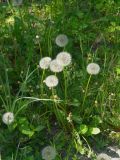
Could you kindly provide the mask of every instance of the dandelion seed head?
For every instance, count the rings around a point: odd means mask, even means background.
[[[111,160],[111,156],[110,158],[107,154],[102,153],[97,156],[97,160]]]
[[[56,59],[57,63],[62,66],[67,66],[71,63],[72,59],[70,53],[66,52],[61,52],[57,55]]]
[[[51,75],[47,77],[44,81],[46,85],[50,88],[54,87],[58,85],[58,79],[55,75]]]
[[[62,34],[61,34],[57,36],[55,41],[56,43],[59,47],[63,47],[67,45],[68,43],[68,37],[66,35]]]
[[[40,36],[36,35],[36,39],[39,39],[39,37]]]
[[[95,104],[98,104],[98,102],[99,101],[95,100]]]
[[[49,57],[46,57],[42,58],[39,62],[39,67],[43,69],[48,69],[51,61],[51,58]]]
[[[87,68],[87,72],[92,75],[95,75],[99,73],[100,71],[100,66],[98,64],[94,63],[89,63],[91,64],[88,64]]]
[[[2,119],[3,123],[7,124],[7,125],[12,123],[14,120],[14,114],[11,112],[7,112],[3,114]]]
[[[52,60],[50,64],[50,70],[53,72],[59,72],[63,71],[63,66],[59,65],[60,64],[56,61],[58,60]]]
[[[46,146],[42,151],[42,158],[46,160],[53,160],[56,156],[57,153],[56,152],[55,148],[54,148],[51,146]]]

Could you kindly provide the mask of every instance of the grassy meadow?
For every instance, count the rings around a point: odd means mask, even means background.
[[[0,2],[0,160],[54,160],[109,160],[106,158],[100,158],[99,154],[103,153],[105,148],[112,144],[120,147],[120,0],[40,0],[25,0],[21,1],[13,0],[13,2],[8,0],[7,2]]]

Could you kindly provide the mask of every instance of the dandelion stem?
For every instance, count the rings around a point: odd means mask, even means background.
[[[83,111],[84,104],[86,99],[89,86],[92,75],[90,75],[87,83],[84,96],[82,105],[82,109]]]
[[[67,100],[67,81],[66,72],[65,68],[63,72],[64,76],[64,81],[65,93],[65,108],[66,110]]]
[[[41,98],[43,94],[43,81],[45,73],[45,70],[43,70],[41,78],[40,89],[41,87]]]
[[[63,126],[65,126],[63,121],[63,117],[62,119],[60,111],[58,108],[56,101],[53,101],[54,105],[53,107],[55,107],[53,109],[59,124],[59,125],[63,124],[61,125],[65,128],[64,129],[66,128]],[[52,96],[54,99],[55,92],[54,94],[54,89],[52,87]]]

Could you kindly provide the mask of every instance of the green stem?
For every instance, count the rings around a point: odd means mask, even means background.
[[[67,81],[66,72],[65,68],[63,72],[64,76],[64,81],[65,93],[64,91],[65,99],[65,109],[66,111],[67,99]]]
[[[84,104],[86,99],[89,86],[92,75],[90,75],[87,83],[84,96],[82,105],[82,109],[83,111]]]
[[[56,101],[52,102],[54,103],[53,110],[55,114],[57,119],[60,126],[62,125],[64,128],[65,130],[65,125],[63,119],[60,114],[62,113],[59,113],[59,111]],[[55,96],[54,92],[54,89],[52,87],[52,95],[54,99],[54,94]]]
[[[82,58],[83,66],[85,66],[84,63],[84,54],[82,41],[81,37],[79,37],[80,41],[80,49],[82,54]]]
[[[41,92],[41,98],[43,94],[43,83],[45,72],[45,70],[43,70],[43,71],[40,84]]]

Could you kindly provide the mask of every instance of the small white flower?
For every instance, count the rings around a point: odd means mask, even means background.
[[[51,160],[55,159],[57,153],[56,152],[55,148],[52,147],[52,146],[49,146],[45,147],[42,151],[42,158],[46,160]]]
[[[95,75],[99,73],[100,71],[100,66],[98,64],[94,63],[89,63],[91,64],[88,64],[87,68],[87,72],[92,75]]]
[[[72,123],[72,113],[69,113],[69,114],[66,119],[68,119],[66,120],[70,123]]]
[[[49,57],[45,57],[41,59],[39,63],[40,68],[44,69],[48,69],[51,61],[51,58]]]
[[[66,35],[62,34],[61,34],[57,36],[55,41],[56,43],[59,47],[63,47],[67,45],[68,41],[68,37]]]
[[[13,5],[14,6],[18,6],[22,5],[23,0],[14,0],[12,1]]]
[[[58,64],[62,66],[68,66],[71,62],[72,59],[70,53],[66,52],[62,51],[64,52],[60,52],[57,56],[56,59]]]
[[[111,160],[111,156],[110,158],[107,154],[102,153],[97,156],[97,160]]]
[[[53,72],[61,72],[63,70],[63,66],[59,65],[60,64],[56,61],[58,60],[52,60],[50,64],[50,70]]]
[[[50,88],[54,87],[58,85],[58,79],[55,75],[51,75],[47,77],[44,81],[46,85]]]
[[[14,120],[14,114],[11,112],[7,112],[3,114],[2,119],[3,123],[7,124],[7,125],[12,123]]]

